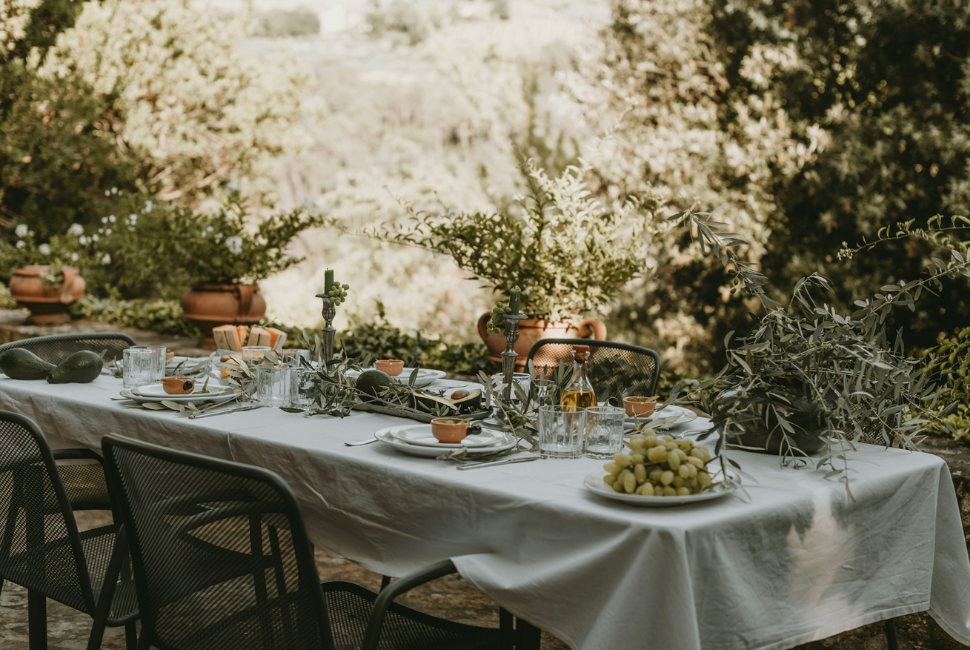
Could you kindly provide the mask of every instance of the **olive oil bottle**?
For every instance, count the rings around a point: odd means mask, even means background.
[[[571,410],[578,410],[588,408],[597,404],[594,388],[588,378],[587,371],[587,361],[590,350],[589,346],[578,345],[573,347],[574,366],[573,381],[563,392],[561,406]]]

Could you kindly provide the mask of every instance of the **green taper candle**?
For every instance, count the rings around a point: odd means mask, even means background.
[[[334,283],[334,271],[330,269],[326,269],[325,274],[325,288],[324,293],[329,294],[331,289]]]
[[[509,309],[511,314],[515,315],[519,313],[520,309],[521,293],[520,288],[516,286],[512,288],[510,294]]]

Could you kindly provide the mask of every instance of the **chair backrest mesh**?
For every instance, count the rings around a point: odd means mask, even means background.
[[[33,423],[20,415],[0,411],[0,577],[39,592],[82,611],[93,613],[93,604],[87,572],[79,572],[78,566],[85,566],[76,525],[46,440]]]
[[[104,451],[113,493],[128,533],[144,628],[158,645],[175,649],[237,650],[308,649],[332,648],[329,624],[310,544],[292,494],[278,478],[264,471],[159,448],[110,436],[104,440]]]
[[[655,394],[661,367],[659,355],[653,350],[626,344],[584,339],[545,339],[536,343],[530,351],[529,358],[533,363],[540,377],[550,378],[562,360],[568,369],[572,364],[572,350],[574,345],[585,345],[591,347],[587,362],[588,376],[600,400],[610,397],[621,398],[630,395],[649,396]]]
[[[72,354],[79,351],[87,350],[100,354],[104,352],[106,362],[121,359],[123,354],[123,350],[135,345],[135,341],[126,335],[118,333],[81,333],[38,337],[11,342],[0,346],[0,354],[10,348],[25,348],[50,363],[58,364]]]

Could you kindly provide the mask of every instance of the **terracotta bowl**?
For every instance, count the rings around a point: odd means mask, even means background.
[[[627,417],[648,417],[653,414],[656,406],[656,398],[631,396],[624,398],[624,406]]]
[[[404,367],[404,360],[379,360],[374,363],[374,368],[390,376],[396,376],[400,375]]]
[[[453,444],[459,443],[467,436],[468,422],[459,418],[436,418],[431,421],[432,433],[440,443]]]
[[[167,394],[176,395],[182,395],[191,393],[194,389],[196,379],[188,377],[165,377],[162,381],[163,385],[163,389]]]

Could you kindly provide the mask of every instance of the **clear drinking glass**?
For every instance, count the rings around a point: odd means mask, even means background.
[[[256,366],[256,402],[262,406],[269,407],[279,407],[288,406],[290,402],[289,375],[290,369],[282,364],[271,364],[265,363]]]
[[[157,352],[146,347],[131,347],[123,350],[123,387],[128,388],[135,388],[156,383],[155,378],[157,370]]]
[[[161,383],[165,376],[165,372],[167,364],[167,351],[165,346],[159,345],[147,345],[146,348],[153,351],[156,356],[156,361],[155,374],[153,379],[153,383]]]
[[[265,355],[273,349],[268,346],[244,346],[242,349],[242,360],[247,363],[261,363],[264,359]]]
[[[583,448],[583,436],[586,414],[586,410],[552,405],[540,407],[538,419],[539,443],[540,452],[543,458],[578,458],[582,456]]]
[[[623,448],[623,430],[625,422],[625,411],[621,408],[606,405],[589,407],[586,410],[585,435],[585,455],[590,458],[605,459],[611,459],[614,454],[622,452]]]
[[[307,409],[313,404],[313,390],[316,384],[316,370],[305,366],[295,366],[289,368],[290,407]]]
[[[505,388],[506,384],[502,373],[498,373],[491,376],[491,383],[494,395],[504,395]],[[521,387],[527,395],[530,387],[530,376],[526,373],[513,373],[513,382]],[[519,401],[516,396],[515,390],[513,387],[511,401],[517,404]],[[498,406],[493,401],[492,407]]]
[[[547,379],[536,379],[531,383],[535,393],[534,397],[533,408],[537,411],[541,406],[555,405],[555,382]]]
[[[280,356],[285,364],[293,366],[300,366],[304,359],[308,364],[311,358],[309,349],[283,349]]]

